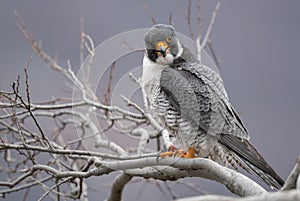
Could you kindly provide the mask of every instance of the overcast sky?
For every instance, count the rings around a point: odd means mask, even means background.
[[[279,174],[285,179],[293,167],[300,152],[300,136],[299,132],[300,116],[300,81],[299,77],[300,37],[300,1],[294,0],[247,0],[243,1],[235,0],[223,1],[212,33],[213,46],[217,55],[222,61],[220,71],[232,103],[241,116],[249,131],[253,143]],[[92,36],[97,45],[115,35],[130,30],[150,27],[153,24],[143,8],[143,2],[132,0],[125,0],[121,1],[111,0],[104,1],[56,0],[48,1],[30,0],[24,1],[11,0],[0,2],[0,89],[9,91],[11,83],[16,79],[17,74],[22,74],[24,66],[32,55],[33,60],[29,68],[31,93],[34,100],[38,101],[57,96],[66,95],[62,89],[65,85],[63,77],[47,68],[32,50],[17,28],[13,11],[18,11],[22,17],[35,38],[42,41],[42,47],[51,55],[57,54],[62,65],[66,66],[66,60],[70,59],[75,69],[78,69],[79,59],[80,19],[84,18],[85,31]],[[185,1],[163,0],[146,1],[156,20],[162,23],[168,23],[168,17],[170,10],[173,15],[173,21],[177,32],[189,35],[188,27],[183,15],[183,8]],[[206,28],[215,5],[217,1],[211,0],[202,0],[202,13],[203,27]],[[199,178],[199,186],[209,192],[226,192],[223,187]],[[118,77],[130,69],[130,63],[138,64],[142,62],[142,56],[123,61],[129,67],[115,69]],[[145,200],[144,196],[151,192],[159,192],[155,185],[145,184],[145,194],[140,196],[139,200]],[[179,188],[177,193],[181,196],[198,194],[185,188]],[[148,200],[168,200],[172,197],[157,193]],[[136,199],[138,195],[133,193],[124,200]],[[132,184],[126,190],[127,194],[135,188]],[[103,190],[101,199],[108,195]],[[96,191],[90,196],[99,196]],[[94,178],[95,182],[105,183]],[[196,21],[196,14],[191,20]]]

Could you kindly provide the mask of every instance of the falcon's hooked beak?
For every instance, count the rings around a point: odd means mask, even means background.
[[[167,43],[168,42],[162,41],[161,41],[156,44],[156,48],[155,51],[158,57],[161,56],[166,57],[166,55],[170,53],[170,49]]]

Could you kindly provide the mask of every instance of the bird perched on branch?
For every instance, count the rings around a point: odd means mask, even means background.
[[[173,145],[167,148],[173,152],[162,153],[161,157],[174,154],[185,158],[202,157],[209,158],[221,164],[230,165],[236,168],[241,167],[247,171],[257,175],[270,186],[278,189],[282,187],[284,182],[276,173],[250,142],[248,132],[243,123],[234,109],[230,102],[221,78],[219,74],[210,68],[200,63],[187,48],[182,45],[176,35],[174,27],[170,25],[158,24],[152,27],[145,35],[145,44],[146,48],[143,63],[143,67],[142,84],[144,92],[144,98],[150,105],[159,121],[170,133],[174,134],[177,140],[182,146],[184,150],[179,150]]]

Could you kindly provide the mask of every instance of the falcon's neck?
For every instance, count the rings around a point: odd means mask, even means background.
[[[144,87],[149,84],[155,80],[159,80],[161,72],[164,68],[168,67],[170,65],[164,65],[158,64],[150,60],[147,56],[148,55],[144,55],[143,62],[143,67],[142,80],[142,84]]]

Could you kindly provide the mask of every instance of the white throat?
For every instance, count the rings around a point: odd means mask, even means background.
[[[143,60],[143,65],[142,82],[142,86],[144,87],[149,84],[150,84],[150,82],[156,79],[158,79],[159,80],[161,72],[164,68],[168,67],[168,65],[163,65],[155,63],[149,59],[147,55],[145,53]]]

